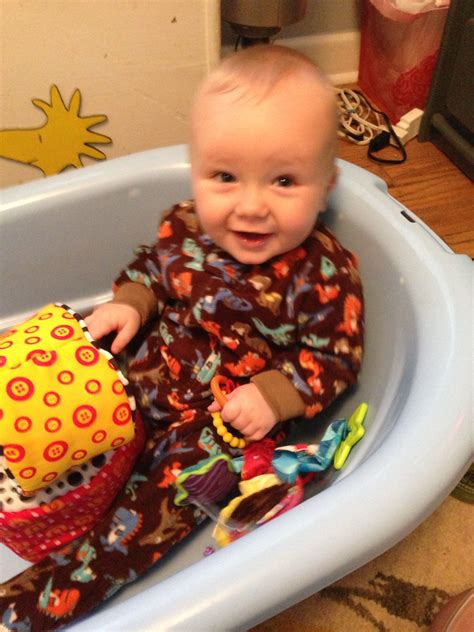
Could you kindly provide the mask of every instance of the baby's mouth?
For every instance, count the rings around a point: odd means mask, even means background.
[[[242,231],[233,231],[237,238],[242,241],[249,245],[260,245],[269,239],[271,233],[262,233]]]

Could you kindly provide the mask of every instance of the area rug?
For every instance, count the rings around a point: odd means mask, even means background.
[[[435,616],[450,597],[466,590],[474,585],[474,505],[449,496],[436,511],[402,542],[371,562],[332,585],[252,629],[252,632],[284,632],[296,630],[300,632],[427,632]]]

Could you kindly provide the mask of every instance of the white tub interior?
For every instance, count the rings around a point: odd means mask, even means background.
[[[387,194],[385,184],[365,170],[341,161],[339,182],[324,219],[346,246],[359,255],[366,299],[366,350],[360,384],[306,431],[305,438],[316,442],[326,421],[348,415],[362,401],[369,403],[365,436],[340,474],[333,472],[311,490],[318,493],[293,510],[223,550],[203,559],[203,548],[210,540],[210,526],[203,528],[145,578],[134,583],[95,614],[71,628],[108,630],[175,629],[244,629],[293,604],[362,565],[404,537],[436,507],[457,482],[472,458],[472,396],[470,378],[472,351],[472,262],[466,257],[454,255],[423,223]],[[81,312],[109,296],[111,279],[130,258],[136,244],[153,242],[160,210],[190,195],[185,147],[179,146],[146,152],[3,191],[0,215],[0,330],[19,322],[48,302],[64,302]],[[0,545],[2,581],[28,565]]]

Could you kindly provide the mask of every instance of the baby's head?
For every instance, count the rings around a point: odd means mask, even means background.
[[[206,79],[197,93],[192,110],[190,148],[193,191],[198,215],[203,228],[217,245],[244,264],[260,264],[301,244],[312,231],[319,213],[325,209],[327,195],[335,180],[335,152],[337,124],[334,91],[320,70],[307,58],[291,49],[274,45],[260,45],[241,51],[225,59]]]

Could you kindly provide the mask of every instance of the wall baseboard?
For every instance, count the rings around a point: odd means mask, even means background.
[[[305,54],[316,62],[329,77],[332,83],[337,86],[357,82],[360,46],[360,31],[353,31],[317,34],[291,38],[277,38],[275,42],[295,49]],[[222,51],[223,56],[229,55],[233,49],[225,46]]]

